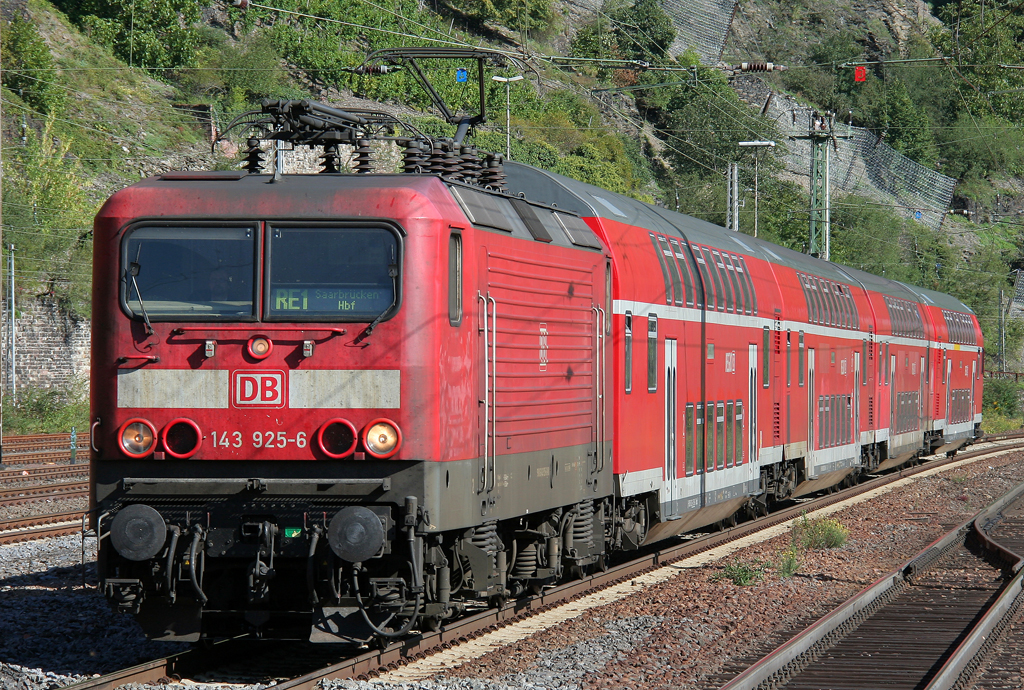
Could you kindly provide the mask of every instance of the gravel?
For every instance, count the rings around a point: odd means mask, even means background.
[[[68,536],[0,547],[0,687],[21,690],[41,690],[66,686],[92,675],[106,673],[183,649],[186,645],[149,642],[132,618],[112,610],[101,593],[92,586],[82,589],[81,537]],[[86,540],[87,582],[95,583],[95,546]]]
[[[718,687],[741,667],[743,659],[762,655],[899,564],[988,503],[1024,480],[1024,455],[1017,453],[943,472],[834,514],[850,532],[846,544],[838,549],[801,551],[799,572],[784,579],[773,565],[764,568],[764,579],[747,587],[732,583],[723,563],[681,570],[676,577],[424,681],[386,684],[380,681],[324,681],[324,690],[585,690],[627,687],[659,689]],[[84,676],[107,672],[176,651],[185,646],[147,642],[131,617],[113,613],[97,590],[81,588],[79,537],[67,537],[0,547],[0,688],[40,690],[67,686]],[[789,534],[739,551],[727,564],[758,565],[778,563],[781,552],[791,545]],[[219,687],[215,684],[173,683],[163,690],[201,690]],[[256,690],[265,686],[234,686],[231,690]],[[130,690],[155,690],[158,686],[136,686]],[[95,557],[92,548],[85,555],[90,564]]]

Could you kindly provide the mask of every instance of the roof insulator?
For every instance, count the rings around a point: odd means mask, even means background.
[[[249,4],[249,0],[231,0],[232,7],[233,6],[243,10],[248,8]]]

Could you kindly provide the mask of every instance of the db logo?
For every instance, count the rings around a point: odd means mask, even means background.
[[[254,406],[283,407],[284,372],[278,371],[236,371],[233,375],[233,404],[240,407]]]

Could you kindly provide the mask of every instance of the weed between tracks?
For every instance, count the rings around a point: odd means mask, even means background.
[[[745,562],[737,559],[722,566],[722,571],[713,576],[713,580],[718,581],[726,579],[738,586],[746,587],[762,581],[769,570],[774,570],[783,578],[789,578],[799,571],[802,564],[801,553],[806,550],[821,550],[841,547],[845,544],[850,531],[835,518],[826,518],[809,520],[805,513],[800,520],[794,523],[791,533],[791,542],[789,547],[779,553],[776,562],[768,561],[756,561]]]

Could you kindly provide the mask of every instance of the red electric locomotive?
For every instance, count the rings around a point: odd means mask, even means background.
[[[95,221],[92,478],[101,585],[115,606],[136,613],[150,637],[177,641],[238,634],[356,644],[437,626],[448,618],[601,565],[613,553],[766,508],[770,502],[824,489],[944,446],[950,451],[974,437],[980,424],[981,336],[968,307],[953,298],[831,264],[610,192],[446,141],[380,134],[397,123],[381,113],[346,113],[305,101],[265,102],[266,138],[325,145],[322,175],[257,174],[256,148],[250,150],[250,172],[178,172],[144,180],[110,197]],[[372,174],[366,139],[374,135],[405,147],[404,173]],[[355,147],[357,173],[336,173],[338,144]]]

